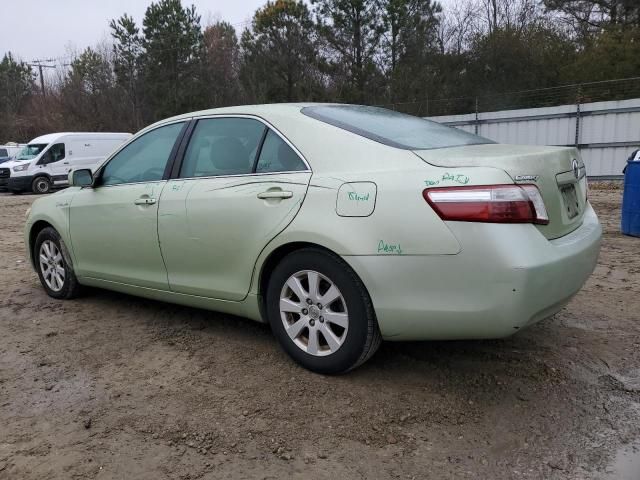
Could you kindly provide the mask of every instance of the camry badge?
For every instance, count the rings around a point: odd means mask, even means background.
[[[517,175],[515,178],[516,181],[531,181],[535,182],[538,180],[539,176],[537,175]]]

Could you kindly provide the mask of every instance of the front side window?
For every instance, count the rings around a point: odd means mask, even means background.
[[[45,165],[59,161],[65,158],[65,147],[64,143],[59,143],[51,146],[42,156],[38,162],[38,165]]]
[[[288,145],[276,134],[273,131],[269,130],[262,147],[256,169],[256,173],[297,171],[303,171],[307,169],[300,157],[296,154],[292,148]]]
[[[194,130],[186,152],[180,172],[180,176],[184,178],[229,175],[247,174],[251,173],[257,152],[266,127],[257,120],[245,118],[217,118],[199,120]]]
[[[421,118],[377,107],[350,105],[327,105],[302,108],[302,113],[310,117],[389,146],[403,149],[416,150],[442,148],[478,144],[496,143],[485,138],[431,121]]]
[[[156,128],[133,141],[116,154],[107,164],[102,171],[100,185],[114,185],[126,183],[134,183],[156,181],[163,179],[165,169],[175,143],[184,125],[184,121]]]
[[[48,144],[30,144],[23,148],[16,156],[16,160],[30,160],[34,158],[42,152],[46,148]]]

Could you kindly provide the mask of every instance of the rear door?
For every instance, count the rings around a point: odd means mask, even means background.
[[[162,194],[159,210],[158,231],[163,257],[167,268],[170,288],[176,292],[226,300],[242,300],[248,293],[256,259],[266,244],[287,226],[298,212],[306,193],[311,173],[305,161],[283,137],[257,119],[241,117],[200,118],[195,126],[174,179],[170,180]]]
[[[167,163],[175,153],[174,147],[182,133],[185,123],[179,122],[159,127],[146,133],[127,145],[108,161],[97,175],[96,184],[93,188],[83,188],[73,196],[70,208],[70,229],[72,245],[76,260],[75,270],[81,276],[157,289],[168,290],[167,275],[158,244],[157,227],[158,202],[168,175]]]
[[[68,155],[70,164],[73,170],[85,169],[87,168],[95,170],[96,148],[96,144],[98,141],[88,138],[74,138],[70,145]],[[101,158],[104,159],[106,155]]]
[[[99,167],[107,156],[116,149],[126,140],[125,138],[119,139],[92,137],[78,140],[77,139],[71,159],[71,163],[73,170],[84,169],[90,169],[94,172]]]

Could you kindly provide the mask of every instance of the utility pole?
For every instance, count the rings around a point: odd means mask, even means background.
[[[475,113],[474,132],[477,136],[478,135],[479,125],[479,103],[477,95],[475,98]]]
[[[578,85],[576,97],[576,118],[575,141],[575,147],[578,148],[580,139],[581,108],[582,98],[582,86]]]
[[[43,71],[43,68],[55,68],[55,65],[47,65],[44,63],[50,63],[55,61],[52,59],[46,59],[42,60],[34,60],[30,63],[26,64],[30,67],[37,67],[39,72],[41,91],[43,98],[46,94],[45,91]]]

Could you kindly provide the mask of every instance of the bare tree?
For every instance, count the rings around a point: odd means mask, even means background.
[[[442,54],[447,53],[452,53],[459,56],[469,45],[471,37],[480,30],[480,5],[476,2],[472,2],[461,0],[455,1],[444,5],[438,29],[438,41],[440,48]]]

